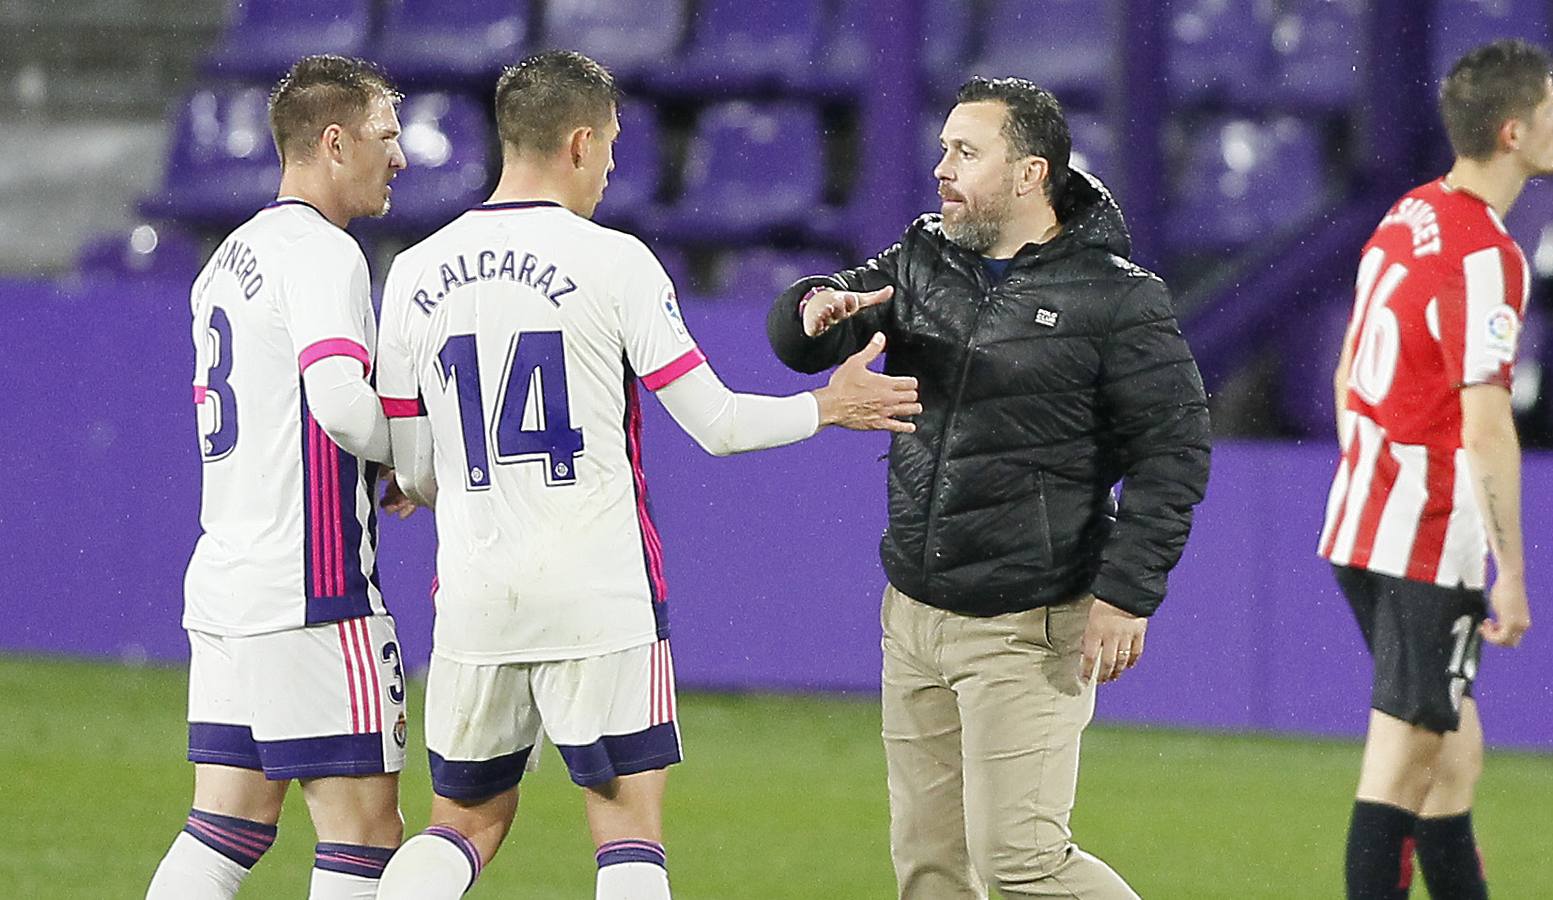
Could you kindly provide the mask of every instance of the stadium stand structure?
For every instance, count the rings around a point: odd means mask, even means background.
[[[67,9],[37,0],[0,4],[0,21],[19,25],[0,41],[0,73],[11,77],[10,106],[37,86],[35,51],[14,33],[43,30],[64,50],[46,71],[51,109],[88,84],[112,108],[156,109],[173,97],[166,151],[142,137],[121,156],[138,155],[140,210],[156,223],[208,232],[229,226],[267,199],[276,165],[262,116],[264,89],[298,54],[321,51],[357,53],[379,60],[407,88],[405,149],[412,167],[396,181],[394,213],[358,229],[379,260],[482,196],[499,161],[488,101],[489,81],[503,64],[542,47],[572,47],[594,55],[618,73],[627,92],[616,170],[599,218],[637,232],[678,266],[684,293],[700,297],[745,291],[745,279],[725,279],[749,246],[795,260],[860,259],[893,241],[912,215],[935,207],[936,133],[957,85],[971,74],[1026,75],[1053,88],[1069,109],[1077,164],[1112,183],[1134,226],[1138,254],[1172,280],[1211,385],[1221,393],[1249,390],[1265,401],[1237,404],[1253,414],[1220,420],[1231,432],[1324,435],[1324,416],[1297,413],[1277,397],[1325,390],[1281,365],[1244,387],[1259,347],[1273,346],[1297,308],[1324,321],[1346,310],[1344,238],[1372,227],[1380,197],[1425,178],[1443,164],[1417,148],[1437,145],[1426,81],[1469,46],[1506,34],[1548,42],[1553,0],[1180,0],[1164,12],[1143,0],[956,0],[895,5],[883,20],[873,0],[801,0],[779,5],[722,0],[473,0],[450,7],[425,0],[352,0],[324,6],[298,0],[237,0],[202,19],[170,0],[86,0]],[[1543,275],[1553,268],[1553,196],[1534,187],[1509,222]],[[117,36],[95,42],[114,69],[63,37],[80,27]],[[1318,278],[1272,272],[1292,248]],[[179,76],[198,55],[206,81],[188,90]],[[1158,88],[1144,82],[1136,58],[1167,74]],[[0,251],[22,234],[0,214]],[[137,223],[125,217],[104,224],[127,235]],[[0,197],[18,196],[17,182],[0,182]],[[184,63],[165,63],[175,45]]]

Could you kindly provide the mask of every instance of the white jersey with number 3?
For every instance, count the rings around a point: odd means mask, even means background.
[[[354,239],[303,201],[283,199],[264,209],[229,235],[219,246],[198,277],[191,293],[196,368],[194,382],[203,464],[201,522],[203,530],[186,573],[184,627],[217,635],[250,635],[386,613],[376,581],[374,512],[370,490],[376,466],[341,450],[314,420],[307,403],[301,374],[316,361],[335,356],[353,357],[370,371],[375,332],[366,260]]]
[[[396,258],[384,289],[378,387],[389,417],[423,414],[429,416],[437,484],[438,575],[435,652],[469,664],[582,658],[622,650],[666,637],[661,543],[649,515],[640,452],[640,410],[636,381],[655,391],[704,362],[682,320],[672,285],[659,262],[639,239],[592,223],[551,202],[490,203],[470,211]]]

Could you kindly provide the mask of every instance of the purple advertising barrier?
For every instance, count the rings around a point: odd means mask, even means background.
[[[0,650],[132,660],[180,661],[188,651],[178,624],[182,572],[197,533],[198,473],[189,385],[192,368],[185,283],[62,286],[0,282],[0,303],[13,313],[12,353],[0,361],[10,427],[0,429],[0,465],[18,487],[0,510]],[[798,446],[738,457],[712,458],[693,444],[655,403],[649,403],[644,432],[649,493],[666,548],[670,612],[682,687],[876,693],[880,661],[877,613],[884,580],[876,554],[884,519],[884,437],[832,431]],[[1323,445],[1225,443],[1215,450],[1212,484],[1166,602],[1151,624],[1145,661],[1119,683],[1102,689],[1098,715],[1104,720],[1211,729],[1260,730],[1351,736],[1362,733],[1368,696],[1368,660],[1327,566],[1313,555],[1336,448]],[[1544,613],[1520,650],[1486,649],[1478,691],[1490,740],[1500,746],[1553,750],[1553,631]],[[789,393],[821,382],[783,369],[766,347],[761,302],[723,302],[688,306],[685,315],[717,371],[736,390]],[[429,651],[433,524],[423,512],[408,521],[382,523],[382,580],[411,665],[423,665]],[[1534,591],[1553,580],[1553,551],[1540,520],[1553,505],[1553,456],[1530,455],[1525,468],[1529,569]]]

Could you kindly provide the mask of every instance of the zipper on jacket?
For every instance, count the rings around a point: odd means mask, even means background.
[[[981,294],[964,347],[964,358],[955,397],[946,416],[939,450],[935,460],[927,507],[927,526],[925,532],[923,556],[924,584],[930,583],[932,575],[931,558],[936,527],[937,499],[940,474],[943,468],[949,438],[956,415],[960,407],[972,358],[972,351],[981,316],[990,304],[992,294],[995,289],[983,271],[975,271],[976,282]]]

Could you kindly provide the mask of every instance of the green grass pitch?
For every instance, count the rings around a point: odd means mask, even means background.
[[[671,875],[678,900],[753,898],[887,898],[894,895],[887,848],[887,814],[876,704],[869,698],[688,695],[679,706],[688,761],[672,770],[666,819]],[[1146,898],[1296,898],[1341,896],[1341,855],[1359,748],[1354,744],[1097,726],[1088,732],[1074,829],[1080,843],[1116,866]],[[183,760],[185,675],[179,670],[9,658],[0,660],[0,898],[141,898],[150,874],[187,813],[192,769]],[[592,859],[578,794],[551,748],[528,781],[513,834],[470,896],[477,898],[592,898]],[[1494,895],[1503,898],[1553,897],[1553,855],[1547,848],[1553,785],[1553,757],[1491,754],[1476,816]],[[292,791],[275,846],[248,880],[242,897],[305,897],[313,836],[298,792]],[[424,826],[430,786],[414,725],[402,803],[409,830]],[[420,704],[419,685],[412,695],[412,723]]]

